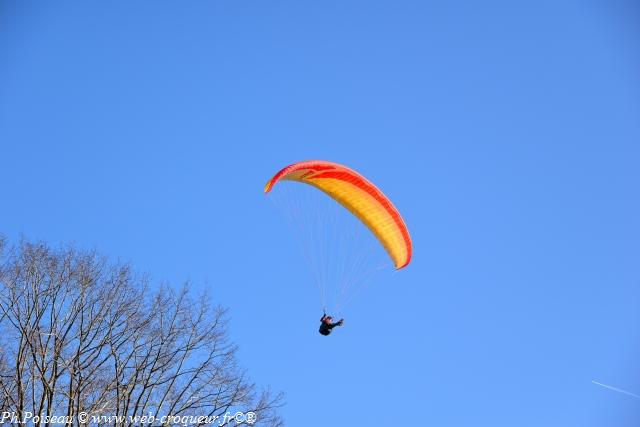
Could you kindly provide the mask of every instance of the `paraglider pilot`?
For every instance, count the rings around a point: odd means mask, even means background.
[[[332,323],[333,318],[325,313],[324,313],[321,319],[320,318],[321,324],[319,329],[319,333],[325,336],[329,335],[334,327],[338,326],[342,326],[344,319],[340,319],[337,323]]]

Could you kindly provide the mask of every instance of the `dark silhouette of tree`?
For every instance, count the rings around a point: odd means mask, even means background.
[[[212,304],[205,294],[194,299],[187,284],[177,290],[166,286],[156,289],[149,288],[146,277],[135,274],[128,265],[111,263],[95,252],[82,251],[71,247],[55,251],[43,243],[22,242],[13,248],[0,241],[0,412],[10,411],[21,419],[31,413],[33,425],[43,426],[54,417],[64,417],[68,426],[93,425],[118,426],[175,424],[162,416],[189,417],[189,425],[231,425],[281,426],[276,409],[282,405],[282,396],[260,388],[250,381],[236,362],[236,346],[228,339],[225,310]],[[255,415],[231,419],[238,411]],[[14,420],[5,420],[4,425],[18,425]]]

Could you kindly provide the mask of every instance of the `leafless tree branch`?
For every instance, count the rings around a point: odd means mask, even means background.
[[[21,418],[27,411],[45,420],[47,416],[69,416],[69,427],[84,425],[124,427],[143,424],[134,417],[152,414],[158,419],[163,416],[222,416],[228,412],[255,412],[258,426],[282,426],[282,421],[277,412],[283,401],[283,396],[258,387],[247,379],[244,371],[238,367],[235,356],[237,348],[228,338],[226,313],[223,308],[211,306],[209,297],[193,298],[187,284],[176,290],[165,286],[153,292],[145,278],[135,274],[128,265],[112,264],[95,252],[83,252],[71,247],[55,251],[44,244],[24,241],[14,247],[8,247],[0,235],[0,412],[12,412]],[[99,422],[80,424],[76,416],[81,413],[104,417]]]

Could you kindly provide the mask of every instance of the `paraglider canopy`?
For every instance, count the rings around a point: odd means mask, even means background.
[[[385,249],[393,261],[396,269],[401,269],[408,265],[411,260],[412,252],[412,244],[408,230],[399,212],[388,198],[373,184],[354,170],[339,164],[326,161],[313,160],[295,163],[284,168],[274,175],[267,183],[264,192],[269,193],[279,180],[288,180],[301,182],[316,187],[331,197],[347,209],[368,227]]]

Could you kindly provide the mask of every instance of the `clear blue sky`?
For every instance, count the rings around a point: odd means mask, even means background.
[[[283,414],[291,427],[401,425],[493,427],[631,427],[640,424],[640,400],[592,384],[594,380],[640,394],[640,7],[632,1],[291,1],[118,1],[38,2],[1,0],[0,5],[0,175],[2,181],[0,231],[15,242],[21,234],[56,245],[71,241],[132,263],[159,281],[193,280],[195,288],[209,287],[217,301],[231,308],[231,334],[241,347],[240,358],[256,381],[288,393]],[[272,172],[291,162],[312,157],[349,164],[375,181],[396,203],[410,227],[415,247],[414,262],[390,281],[370,288],[349,307],[347,325],[327,340],[317,334],[317,294],[280,218],[261,191]],[[384,312],[387,322],[375,323],[375,314]]]

